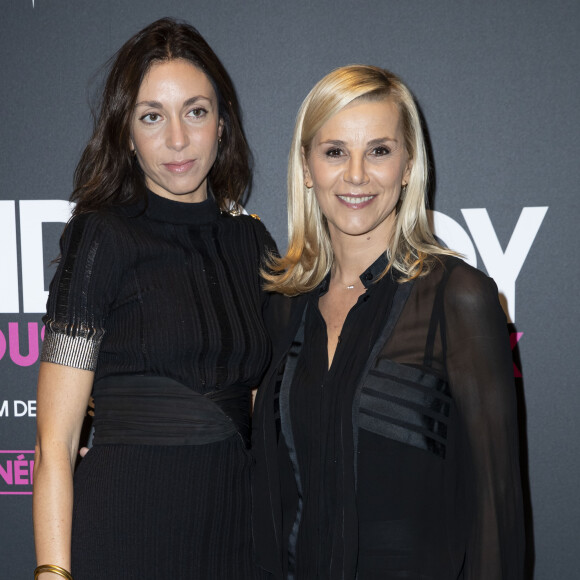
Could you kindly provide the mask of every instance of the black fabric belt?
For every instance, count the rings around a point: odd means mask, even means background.
[[[249,419],[251,394],[248,386],[236,385],[204,394],[197,393],[187,386],[172,379],[164,377],[128,375],[107,377],[98,381],[94,389],[95,408],[94,429],[94,444],[193,445],[200,445],[222,441],[238,433],[248,448],[250,433]]]

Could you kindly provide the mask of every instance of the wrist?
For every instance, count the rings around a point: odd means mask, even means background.
[[[71,573],[66,569],[56,565],[44,564],[37,567],[34,572],[34,580],[55,580],[58,578],[63,578],[66,580],[73,580]]]

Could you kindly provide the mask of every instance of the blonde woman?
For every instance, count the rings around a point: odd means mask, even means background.
[[[255,482],[254,533],[259,563],[277,578],[483,580],[522,578],[523,571],[523,524],[515,394],[506,322],[493,281],[438,244],[429,228],[425,211],[428,170],[420,119],[411,93],[393,73],[371,66],[349,66],[331,72],[312,89],[299,110],[289,161],[289,247],[285,256],[273,260],[265,276],[268,289],[279,293],[280,307],[270,315],[276,338],[273,364],[257,399],[254,423]]]

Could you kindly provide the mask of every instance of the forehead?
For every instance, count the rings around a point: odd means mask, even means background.
[[[354,100],[326,121],[318,131],[317,138],[332,138],[330,134],[339,132],[343,141],[345,136],[363,134],[367,135],[372,134],[374,138],[378,136],[394,138],[402,133],[401,115],[398,105],[389,97],[377,100],[361,98]]]
[[[192,93],[187,96],[204,96],[211,99],[215,98],[215,92],[209,79],[203,71],[186,59],[175,59],[167,61],[154,62],[145,75],[139,89],[138,100],[152,98],[157,94],[173,95],[179,93]]]

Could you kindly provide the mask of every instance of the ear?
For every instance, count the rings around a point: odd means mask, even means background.
[[[224,126],[224,122],[223,118],[221,118],[219,119],[218,128],[218,139],[221,139],[223,131]]]
[[[405,170],[403,174],[402,180],[402,184],[400,184],[404,187],[409,183],[411,171],[413,166],[413,160],[409,159],[407,162]]]
[[[303,171],[304,181],[305,186],[310,190],[313,186],[313,181],[310,172],[304,149],[302,146],[301,150],[302,164]]]
[[[131,137],[129,141],[130,148],[130,152],[133,153],[134,153],[136,149],[132,138]]]

